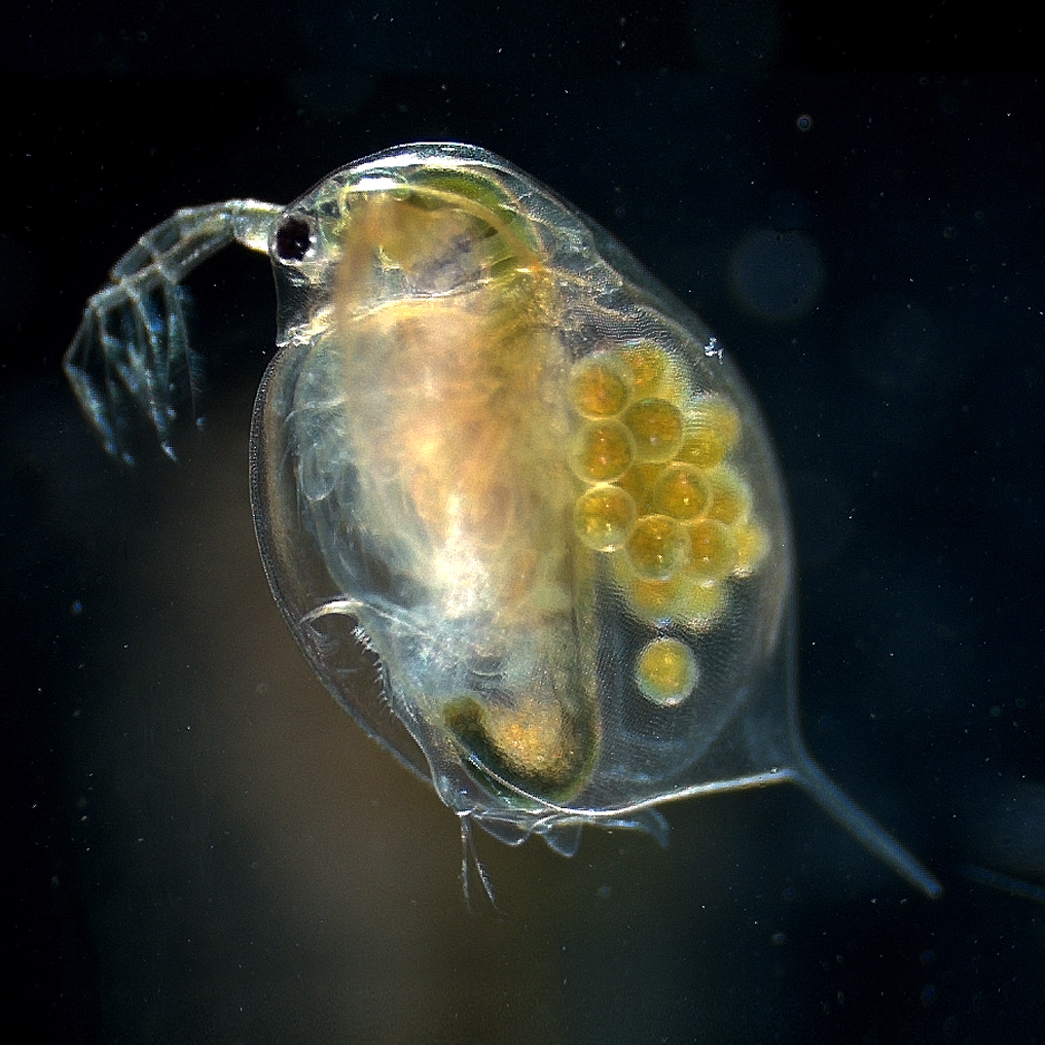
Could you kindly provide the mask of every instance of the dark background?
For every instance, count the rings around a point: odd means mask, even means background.
[[[911,5],[896,13],[758,3],[568,4],[266,3],[20,6],[6,19],[4,136],[7,203],[0,221],[0,654],[6,853],[4,1013],[39,1041],[404,1042],[1032,1042],[1045,1040],[1045,681],[1042,650],[1045,335],[1043,92],[1030,30],[1000,5],[961,16],[948,5]],[[590,830],[570,862],[534,842],[515,850],[478,839],[498,892],[498,910],[463,906],[455,817],[354,726],[308,673],[267,591],[253,539],[246,483],[249,410],[274,332],[274,299],[265,258],[231,250],[194,276],[197,344],[207,360],[206,431],[175,466],[154,456],[131,472],[102,456],[61,377],[60,362],[87,298],[133,239],[180,206],[246,195],[286,203],[332,169],[382,147],[416,139],[469,140],[509,157],[610,229],[706,320],[751,380],[773,429],[793,502],[799,558],[801,709],[809,745],[834,778],[936,870],[947,892],[931,904],[874,861],[795,790],[767,790],[668,806],[673,845],[663,852],[646,836]]]

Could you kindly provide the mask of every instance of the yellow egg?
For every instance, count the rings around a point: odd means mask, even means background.
[[[570,463],[575,474],[584,482],[593,483],[609,481],[620,477],[630,466],[635,456],[634,440],[627,428],[620,421],[608,420],[581,425],[574,438],[570,458]]]
[[[632,403],[623,416],[623,420],[633,436],[637,461],[659,463],[671,460],[682,444],[683,422],[679,410],[672,404],[663,399],[648,398]]]
[[[635,675],[639,690],[651,702],[666,707],[676,707],[690,696],[697,684],[698,670],[696,659],[689,646],[675,638],[661,638],[651,641],[639,654],[636,661]]]
[[[734,408],[721,398],[707,398],[699,401],[686,415],[684,441],[677,455],[679,461],[689,463],[704,471],[716,467],[723,462],[736,444],[740,433],[740,420]]]
[[[616,481],[617,485],[626,490],[632,497],[638,509],[640,514],[650,514],[650,500],[654,488],[663,471],[663,465],[636,462],[630,467]]]
[[[640,399],[660,393],[671,382],[672,370],[669,359],[664,351],[656,345],[648,341],[622,348],[621,355],[631,375],[635,396]]]
[[[588,547],[597,551],[611,551],[623,546],[635,528],[637,513],[634,501],[626,491],[614,485],[599,485],[589,489],[577,499],[574,515],[575,530],[579,539]]]
[[[570,395],[573,406],[582,416],[590,418],[607,418],[619,414],[627,404],[630,392],[626,373],[623,367],[614,360],[613,356],[608,353],[602,356],[590,357],[579,362],[573,367],[570,377]]]
[[[750,491],[744,482],[734,471],[724,468],[720,468],[704,474],[709,494],[710,503],[707,512],[708,517],[724,524],[731,525],[746,520],[750,509]]]
[[[672,464],[665,468],[658,477],[648,501],[650,511],[666,515],[681,521],[689,521],[701,517],[705,512],[710,501],[710,495],[707,485],[698,469],[688,464]]]
[[[699,569],[689,567],[680,574],[677,581],[677,589],[672,604],[672,621],[684,622],[689,627],[703,631],[707,631],[714,627],[716,620],[724,611],[728,604],[728,592],[723,584],[702,574]]]
[[[645,515],[638,519],[626,544],[628,558],[637,575],[645,580],[666,580],[688,563],[690,552],[690,540],[685,528],[676,520],[664,515]]]
[[[689,565],[692,572],[703,580],[720,580],[729,575],[734,569],[738,561],[737,544],[733,531],[723,524],[711,519],[704,519],[686,526],[690,542]]]

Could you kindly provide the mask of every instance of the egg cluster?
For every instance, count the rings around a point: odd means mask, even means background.
[[[742,418],[725,397],[693,394],[681,369],[664,350],[649,341],[596,352],[575,364],[570,375],[570,402],[578,417],[568,453],[572,471],[584,486],[574,505],[575,534],[586,547],[609,557],[613,576],[631,612],[639,619],[660,626],[708,627],[725,611],[729,579],[751,575],[766,550],[766,536],[752,516],[751,490],[730,459],[741,438]],[[640,688],[651,698],[654,689],[640,680]],[[691,677],[687,669],[678,678]]]

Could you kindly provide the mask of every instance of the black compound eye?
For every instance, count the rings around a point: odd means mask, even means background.
[[[300,215],[291,215],[283,220],[276,231],[275,243],[277,256],[284,261],[301,261],[307,254],[312,244],[312,224],[304,217]]]

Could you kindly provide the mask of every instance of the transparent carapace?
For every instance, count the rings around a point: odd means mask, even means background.
[[[641,829],[667,840],[660,804],[689,796],[789,781],[799,784],[880,858],[930,896],[940,892],[935,878],[828,780],[803,746],[797,724],[792,540],[779,468],[754,398],[709,331],[606,233],[529,176],[485,149],[433,142],[398,147],[343,167],[285,208],[245,199],[181,211],[146,235],[114,269],[110,286],[91,299],[65,368],[110,453],[125,454],[126,434],[142,411],[170,454],[171,420],[191,396],[195,362],[185,329],[180,282],[200,262],[233,240],[270,255],[279,291],[277,351],[262,380],[253,417],[251,488],[257,536],[271,588],[301,648],[339,702],[462,817],[510,844],[537,834],[561,854],[572,855],[584,824]],[[377,654],[384,682],[379,698],[361,681],[355,655],[361,642]]]

